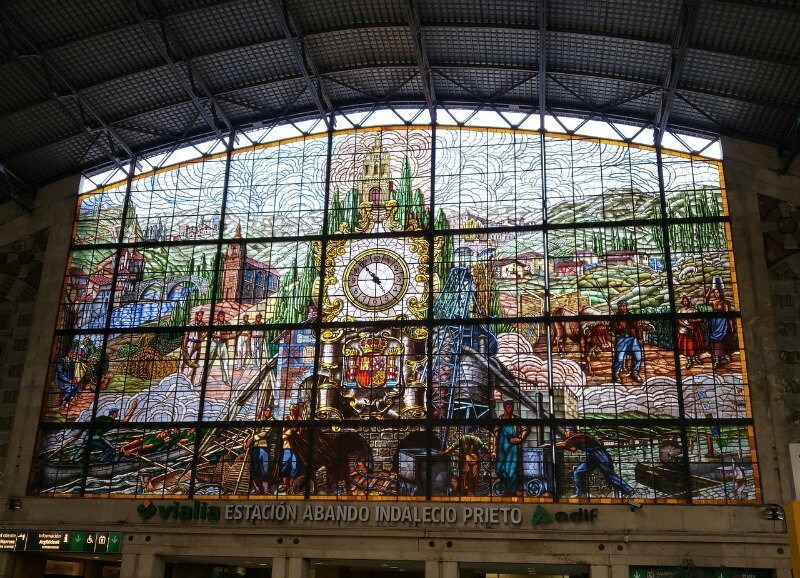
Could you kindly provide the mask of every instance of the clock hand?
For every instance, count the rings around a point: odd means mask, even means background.
[[[377,284],[382,286],[382,284],[380,278],[375,274],[367,267],[366,266],[366,271],[371,275],[372,279],[373,282]]]

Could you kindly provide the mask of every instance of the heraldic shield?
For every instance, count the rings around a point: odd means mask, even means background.
[[[346,365],[345,383],[347,387],[374,388],[394,388],[398,386],[400,378],[399,368],[404,348],[401,342],[386,332],[376,333],[361,332],[357,337],[346,342],[344,349]]]

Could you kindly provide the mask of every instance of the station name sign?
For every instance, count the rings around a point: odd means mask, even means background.
[[[544,506],[538,505],[534,512],[526,518],[523,508],[516,506],[458,506],[430,504],[421,505],[385,504],[313,504],[293,502],[258,502],[218,505],[203,501],[154,503],[148,500],[137,506],[137,511],[144,520],[161,521],[172,521],[180,523],[207,521],[228,521],[244,523],[268,523],[361,524],[426,525],[470,525],[487,527],[520,526],[525,523],[534,526],[550,523],[591,523],[598,517],[598,509],[578,508],[574,510],[549,512]]]
[[[100,554],[114,554],[120,552],[122,540],[119,532],[60,531],[59,531],[0,531],[0,551],[47,551],[70,552],[86,552]]]
[[[364,505],[282,504],[237,504],[229,505],[224,508],[224,518],[228,520],[241,520],[250,522],[260,520],[284,522],[302,521],[307,522],[359,523],[375,522],[379,523],[399,523],[437,525],[470,524],[481,525],[520,525],[523,520],[522,509],[517,507],[491,506],[478,506],[457,508],[452,506],[436,505]]]

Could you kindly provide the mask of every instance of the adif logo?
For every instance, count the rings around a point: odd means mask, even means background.
[[[552,522],[552,517],[542,505],[538,505],[532,516],[531,525],[535,526]]]

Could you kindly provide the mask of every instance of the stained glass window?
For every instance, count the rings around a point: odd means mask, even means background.
[[[341,117],[338,132],[288,130],[249,135],[249,145],[169,167],[156,165],[126,181],[83,193],[78,204],[30,486],[35,495],[191,496],[246,499],[351,499],[618,502],[634,497],[656,503],[730,503],[760,501],[734,263],[721,165],[717,160],[601,138],[542,133],[525,125],[494,127],[487,116],[454,111],[437,125],[412,125],[416,116],[386,112],[393,126],[373,126],[381,116]]]

